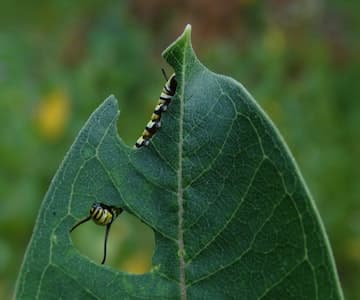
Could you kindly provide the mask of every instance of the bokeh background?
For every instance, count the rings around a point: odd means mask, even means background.
[[[233,77],[244,84],[278,126],[294,155],[317,204],[331,241],[342,285],[347,299],[360,299],[360,174],[360,141],[359,136],[360,114],[360,1],[282,0],[263,1],[247,0],[231,0],[219,2],[208,0],[87,1],[37,0],[17,4],[13,1],[3,0],[0,5],[0,246],[0,299],[11,299],[16,278],[42,199],[57,168],[79,130],[91,113],[108,95],[113,94],[118,98],[121,111],[119,130],[121,137],[130,145],[134,143],[149,117],[164,83],[160,70],[163,66],[171,75],[171,70],[160,56],[161,51],[181,33],[188,22],[193,26],[193,45],[199,57],[210,69]],[[149,271],[154,243],[151,230],[131,216],[125,214],[114,224],[109,240],[108,264],[125,271],[140,273]],[[81,252],[97,261],[101,261],[104,233],[103,228],[87,222],[73,233],[73,240]]]

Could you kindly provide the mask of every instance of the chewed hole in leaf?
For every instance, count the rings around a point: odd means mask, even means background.
[[[107,245],[107,253],[105,265],[111,266],[122,271],[135,274],[142,274],[151,270],[151,261],[155,245],[153,232],[148,226],[141,222],[135,217],[124,211],[112,224],[108,238]],[[103,257],[103,253],[105,233],[105,226],[96,225],[93,221],[89,221],[76,228],[71,234],[72,241],[79,252],[93,261],[100,264]]]

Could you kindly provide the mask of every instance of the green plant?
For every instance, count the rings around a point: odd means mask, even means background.
[[[189,26],[182,35],[162,54],[174,69],[178,83],[176,95],[162,119],[163,126],[153,138],[150,146],[135,150],[126,146],[118,136],[116,126],[118,115],[117,101],[112,95],[96,110],[79,134],[56,175],[43,202],[31,241],[27,251],[17,285],[17,298],[25,299],[220,299],[343,299],[326,234],[313,202],[291,155],[273,124],[243,87],[230,78],[212,73],[198,61],[191,46]],[[80,255],[71,243],[69,231],[77,219],[84,217],[94,200],[121,207],[141,220],[154,230],[156,242],[152,271],[142,275],[130,275],[100,265]]]

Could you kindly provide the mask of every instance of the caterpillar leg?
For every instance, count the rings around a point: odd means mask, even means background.
[[[103,259],[101,263],[102,264],[104,264],[106,259],[107,249],[107,242],[108,236],[110,229],[112,223],[110,223],[106,225],[105,235],[104,246],[104,254]]]
[[[90,214],[89,216],[83,219],[77,223],[71,228],[70,233],[76,228],[80,225],[90,220],[92,217]]]

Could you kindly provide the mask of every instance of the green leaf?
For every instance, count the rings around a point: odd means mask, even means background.
[[[190,35],[191,29],[188,25],[183,34],[162,54],[175,71],[178,83],[176,95],[162,119],[162,127],[153,138],[149,146],[136,149],[126,146],[118,136],[116,126],[118,115],[117,101],[111,96],[95,111],[79,134],[52,182],[43,202],[18,280],[16,294],[17,299],[325,299],[343,299],[328,241],[314,204],[290,153],[273,124],[245,89],[233,79],[211,72],[198,61],[191,46]],[[153,229],[156,243],[152,271],[143,275],[127,274],[92,261],[80,254],[71,242],[69,230],[78,220],[86,216],[94,200],[124,208]]]

